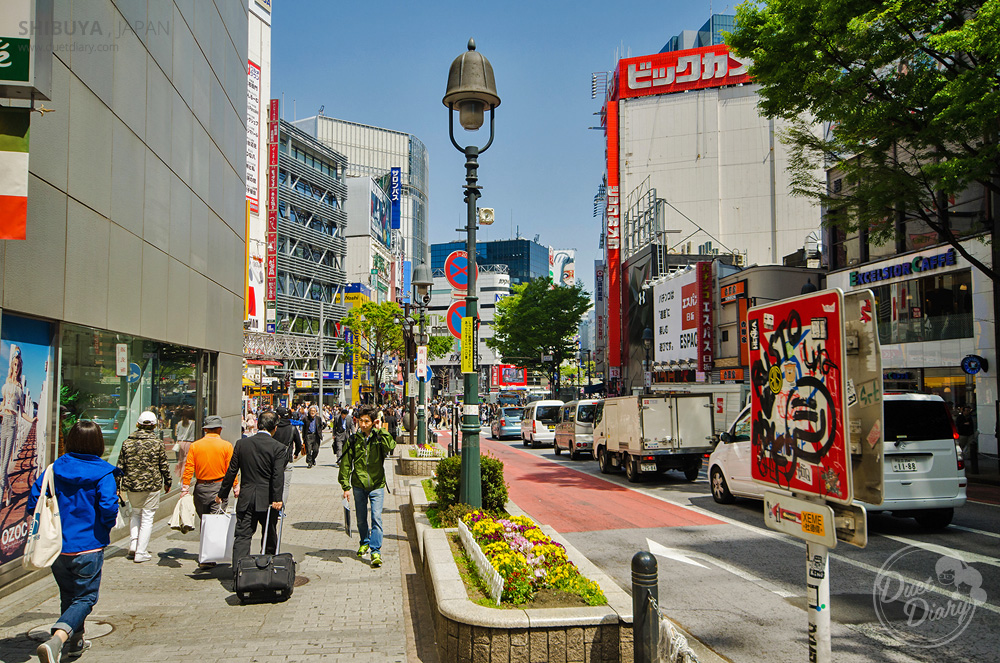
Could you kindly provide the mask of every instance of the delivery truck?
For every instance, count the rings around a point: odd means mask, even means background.
[[[594,452],[602,472],[606,474],[615,469],[624,469],[629,482],[637,482],[644,475],[650,475],[672,470],[682,471],[689,482],[697,479],[704,455],[710,453],[714,446],[714,409],[712,393],[630,396],[605,399],[595,417],[594,436]]]

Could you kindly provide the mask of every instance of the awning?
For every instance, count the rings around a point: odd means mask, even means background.
[[[276,366],[277,367],[283,366],[283,363],[278,361],[272,360],[258,360],[250,359],[246,360],[248,365]]]
[[[256,383],[244,377],[242,381],[242,386],[245,387],[255,387]]]

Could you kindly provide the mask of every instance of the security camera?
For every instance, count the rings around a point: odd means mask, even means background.
[[[422,302],[425,306],[430,304],[431,300],[431,296],[430,294],[426,294],[421,298]]]

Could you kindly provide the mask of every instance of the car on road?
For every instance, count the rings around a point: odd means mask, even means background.
[[[957,444],[957,431],[943,398],[935,395],[909,393],[884,394],[883,408],[885,425],[883,454],[884,486],[882,505],[864,505],[869,513],[885,511],[900,517],[912,517],[922,526],[929,529],[941,529],[951,523],[955,509],[965,505],[967,481],[961,449]],[[721,434],[719,443],[709,457],[708,470],[713,499],[720,504],[732,503],[736,497],[762,499],[764,491],[772,489],[754,481],[751,476],[752,457],[750,408],[749,404],[740,414],[729,432]]]
[[[579,400],[570,402],[563,406],[560,421],[556,428],[554,442],[554,451],[556,455],[560,454],[563,448],[567,450],[572,460],[577,460],[583,452],[593,458],[593,436],[595,416],[599,408],[603,407],[603,402],[599,400]]]
[[[518,437],[520,434],[520,425],[523,409],[518,407],[503,407],[498,411],[496,416],[491,424],[491,436],[495,439],[502,439],[506,437]]]
[[[520,435],[524,446],[538,446],[542,444],[548,445],[553,443],[555,436],[555,429],[560,420],[561,409],[565,403],[560,400],[540,400],[529,404],[524,408],[520,428]]]
[[[125,419],[126,411],[117,407],[92,407],[84,410],[80,415],[79,420],[89,420],[99,425],[101,429],[104,439],[106,448],[110,449],[114,444]]]

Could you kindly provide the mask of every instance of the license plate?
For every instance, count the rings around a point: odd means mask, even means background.
[[[895,459],[891,459],[893,472],[917,472],[917,465],[916,461],[908,458]]]
[[[555,430],[555,426],[548,426],[548,430],[550,431],[554,431]]]
[[[640,472],[655,472],[657,468],[656,463],[640,463]]]

